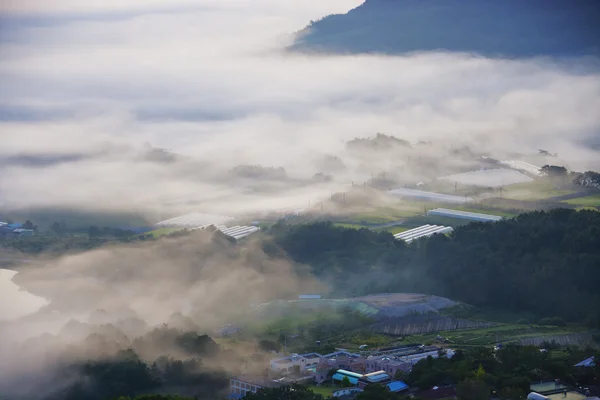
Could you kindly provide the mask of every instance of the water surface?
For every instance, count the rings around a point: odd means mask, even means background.
[[[22,289],[11,280],[18,272],[5,269],[0,269],[0,321],[13,320],[32,313],[44,306],[48,304],[47,300],[41,297],[36,296]]]

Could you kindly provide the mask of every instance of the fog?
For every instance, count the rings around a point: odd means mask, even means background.
[[[585,145],[600,135],[600,76],[596,59],[573,59],[568,62],[545,59],[505,60],[439,52],[390,57],[373,55],[331,56],[286,53],[282,50],[310,20],[349,10],[361,1],[274,0],[80,1],[9,1],[1,4],[0,72],[0,210],[47,208],[175,215],[193,211],[236,215],[313,204],[383,172],[404,184],[464,171],[473,161],[448,155],[467,144],[475,155],[531,159],[541,147],[561,156],[557,161],[575,170],[600,169],[599,151]],[[272,259],[251,241],[241,250],[202,233],[190,237],[99,250],[63,257],[24,269],[14,279],[16,284],[51,302],[32,318],[0,326],[5,349],[29,337],[50,331],[61,346],[71,338],[62,328],[73,318],[85,323],[97,309],[105,310],[103,323],[115,323],[135,316],[147,327],[130,333],[131,337],[180,313],[192,317],[200,331],[208,331],[223,324],[253,303],[327,288],[283,259]],[[347,141],[380,132],[406,140],[414,146],[382,154],[347,150]],[[251,178],[234,173],[239,164],[285,168],[286,178]],[[0,361],[0,373],[12,371],[11,379],[25,379],[36,359],[34,350],[18,368]],[[332,180],[313,179],[316,173],[331,174]]]
[[[441,147],[465,145],[496,157],[536,154],[538,148],[548,148],[560,154],[562,162],[575,170],[598,169],[598,153],[584,144],[599,135],[600,79],[594,59],[573,59],[567,63],[547,59],[511,60],[488,59],[462,54],[426,53],[395,57],[375,56],[323,56],[286,53],[282,50],[309,21],[334,12],[345,12],[360,2],[251,1],[201,1],[157,2],[112,2],[82,5],[76,2],[7,2],[0,60],[0,78],[4,89],[0,95],[0,159],[5,163],[0,173],[1,202],[5,208],[42,207],[67,207],[80,209],[161,210],[174,214],[190,210],[178,200],[193,197],[193,207],[229,213],[259,211],[267,200],[268,207],[289,207],[292,198],[300,204],[314,201],[385,170],[390,173],[398,165],[380,165],[379,157],[357,159],[344,153],[345,141],[381,132],[412,141],[432,141]],[[284,167],[289,178],[308,181],[319,169],[314,162],[327,153],[340,156],[351,169],[327,185],[283,184],[268,193],[248,196],[248,185],[226,179],[228,170],[240,164],[258,164],[270,167]],[[155,163],[139,157],[145,143],[186,156],[186,163]],[[43,166],[15,162],[15,156],[52,160]],[[433,158],[447,157],[439,150],[429,150]],[[357,171],[365,163],[371,170]]]

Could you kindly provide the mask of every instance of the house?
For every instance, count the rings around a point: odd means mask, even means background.
[[[29,229],[17,228],[12,231],[13,233],[14,234],[19,237],[30,237],[34,235],[34,231],[33,229]]]
[[[400,357],[386,355],[378,356],[377,357],[369,356],[366,361],[366,372],[374,372],[380,370],[384,371],[394,377],[398,371],[409,372],[413,365],[411,362],[400,359]]]
[[[391,378],[388,374],[383,371],[378,371],[369,373],[362,376],[358,381],[358,387],[362,389],[371,384],[386,384],[391,382]]]
[[[293,354],[289,356],[284,357],[271,360],[270,363],[271,370],[279,372],[290,372],[296,367],[300,368],[301,371],[308,369],[306,368],[316,367],[319,363],[322,357],[319,353],[308,353],[300,355],[298,354]]]
[[[259,389],[266,388],[270,388],[282,386],[282,382],[275,380],[271,380],[264,378],[252,376],[241,376],[230,379],[230,393],[228,398],[233,399],[241,399],[249,392],[256,393]]]

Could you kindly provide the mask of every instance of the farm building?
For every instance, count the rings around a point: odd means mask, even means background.
[[[452,232],[454,228],[443,226],[433,225],[424,225],[417,228],[411,229],[394,235],[394,238],[405,241],[407,243],[419,238],[426,237],[436,234],[443,234]]]
[[[456,210],[440,208],[436,208],[427,212],[427,216],[438,216],[454,218],[463,219],[474,221],[483,222],[493,222],[500,221],[503,217],[494,215],[478,213]]]
[[[459,204],[464,203],[473,202],[473,198],[467,197],[443,194],[439,193],[422,191],[413,189],[403,188],[399,188],[388,191],[389,194],[399,197],[404,198],[409,198],[430,201],[449,203],[455,203]]]
[[[437,179],[458,183],[462,185],[483,187],[490,188],[496,188],[513,184],[531,182],[532,178],[516,170],[508,169],[486,169],[445,176]]]

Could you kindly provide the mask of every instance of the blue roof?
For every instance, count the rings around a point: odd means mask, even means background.
[[[342,375],[348,376],[350,377],[361,378],[363,375],[359,373],[354,372],[345,370],[343,369],[338,369],[336,372]]]
[[[332,376],[333,381],[334,380],[341,381],[346,377],[348,378],[351,384],[356,385],[358,382],[358,378],[340,374],[341,373],[337,373]]]
[[[403,390],[408,389],[409,386],[405,383],[402,381],[395,381],[391,382],[386,385],[391,392],[398,392]]]
[[[380,382],[389,379],[390,377],[388,374],[384,373],[378,373],[376,374],[369,374],[365,376],[366,380],[373,383],[378,382]]]
[[[238,399],[242,399],[244,396],[245,395],[232,393],[227,396],[227,399],[237,400]]]

